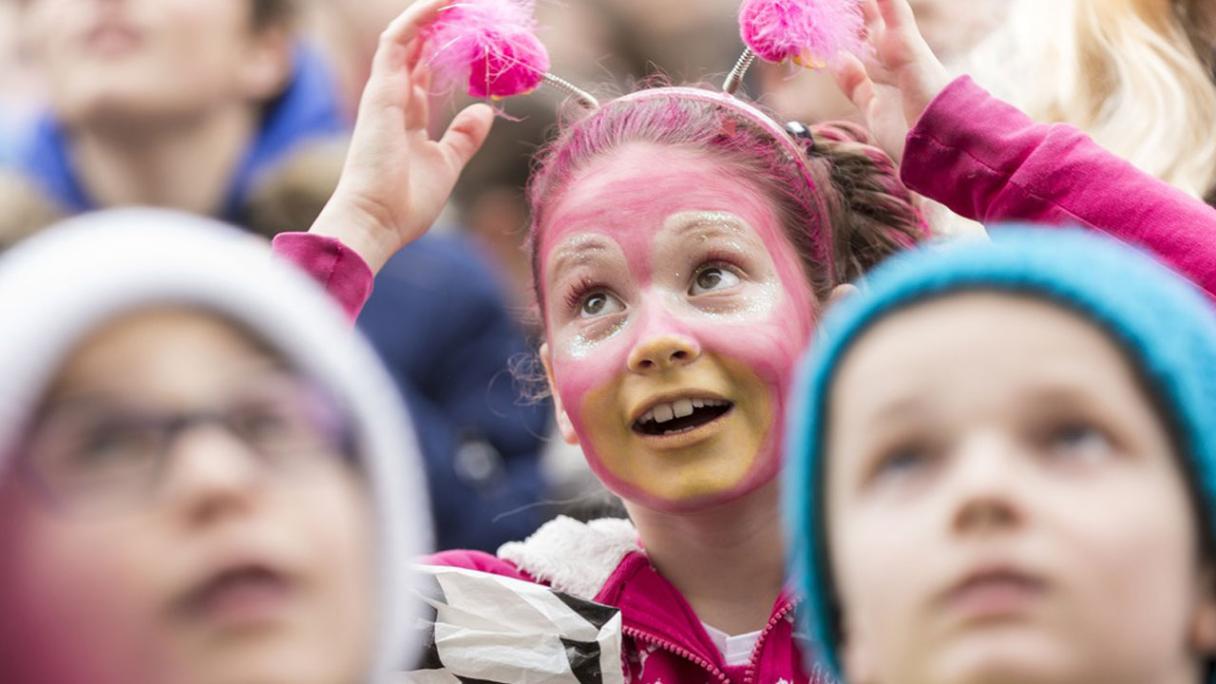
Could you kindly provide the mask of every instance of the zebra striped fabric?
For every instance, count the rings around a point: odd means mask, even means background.
[[[423,627],[431,630],[430,644],[421,669],[403,674],[399,681],[410,684],[625,684],[621,661],[621,617],[616,609],[557,592],[544,586],[495,575],[458,568],[423,566],[418,569],[433,580],[431,589],[422,598],[436,611],[434,622]]]

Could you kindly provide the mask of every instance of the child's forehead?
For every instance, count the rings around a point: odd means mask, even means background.
[[[757,184],[707,153],[686,149],[637,143],[625,146],[596,160],[576,176],[558,199],[542,228],[541,253],[548,261],[555,246],[567,244],[581,234],[594,232],[637,239],[640,247],[679,215],[695,212],[707,214],[731,214],[756,231],[769,243],[777,239],[779,223],[776,208]]]
[[[1075,397],[1079,402],[1085,394],[1109,393],[1116,385],[1140,391],[1136,375],[1122,347],[1109,332],[1075,311],[1046,299],[999,292],[976,291],[953,294],[917,303],[887,315],[863,332],[840,361],[831,396],[833,403],[889,412],[892,405],[957,403],[965,406],[980,395],[1013,401],[1019,397]]]
[[[218,314],[196,308],[164,306],[141,309],[122,314],[100,325],[84,336],[64,359],[49,394],[136,388],[143,386],[165,389],[192,379],[191,387],[244,384],[251,377],[288,370],[287,361],[242,325]]]
[[[734,210],[738,213],[774,213],[774,208],[755,181],[745,177],[734,167],[708,152],[648,143],[630,143],[603,155],[579,171],[557,199],[545,228],[546,241],[558,238],[566,229],[613,221],[618,216],[636,221],[649,215],[662,216],[681,210]]]

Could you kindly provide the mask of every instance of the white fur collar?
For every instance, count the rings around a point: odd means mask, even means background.
[[[629,520],[607,518],[584,523],[565,516],[560,516],[544,525],[525,541],[508,543],[499,548],[498,556],[539,580],[549,583],[556,590],[587,600],[593,600],[628,553],[640,549],[636,530]]]

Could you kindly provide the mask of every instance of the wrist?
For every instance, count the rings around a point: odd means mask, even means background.
[[[378,273],[399,248],[395,230],[369,212],[358,207],[358,202],[344,201],[337,192],[325,206],[310,229],[310,233],[336,239],[356,253],[365,261],[373,274]]]
[[[921,71],[915,78],[915,86],[910,87],[904,92],[913,92],[915,95],[906,114],[910,128],[915,128],[922,115],[951,82],[952,78],[949,72],[941,62],[930,52],[923,61],[924,65]]]

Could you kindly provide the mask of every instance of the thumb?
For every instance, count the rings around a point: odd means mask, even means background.
[[[464,168],[484,143],[491,129],[495,116],[494,110],[486,104],[478,103],[463,110],[456,116],[442,137],[439,142],[450,165],[458,171]]]
[[[839,61],[831,67],[832,74],[839,88],[854,104],[863,113],[868,114],[876,93],[874,84],[862,62],[854,54],[841,54]]]

